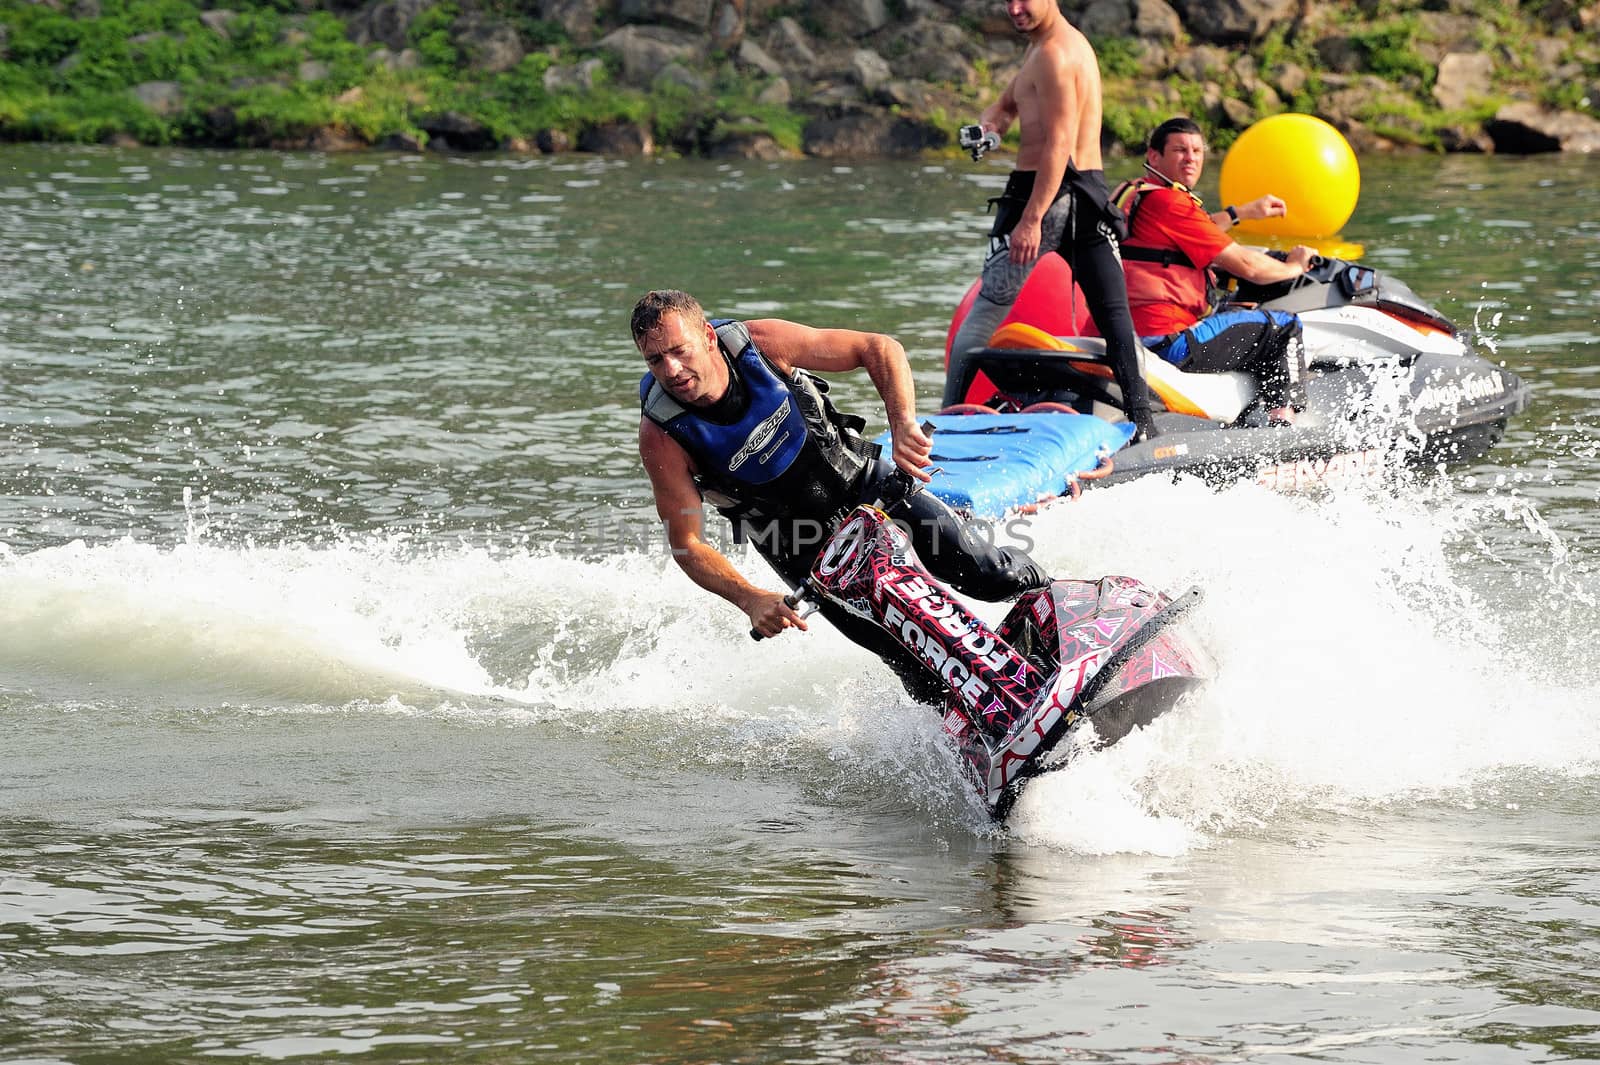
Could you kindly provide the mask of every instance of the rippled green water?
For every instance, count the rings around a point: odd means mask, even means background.
[[[1344,235],[1455,318],[1473,322],[1535,390],[1534,406],[1484,462],[1386,497],[1319,500],[1138,482],[1037,519],[1038,556],[1059,573],[1127,572],[1209,594],[1198,621],[1220,674],[1202,700],[1042,787],[1009,834],[993,834],[962,798],[935,725],[870,659],[825,631],[751,647],[740,615],[694,591],[648,539],[650,504],[634,448],[638,362],[624,323],[644,288],[687,287],[717,312],[890,331],[907,343],[924,403],[937,401],[945,326],[982,253],[983,203],[1004,172],[970,166],[235,154],[0,146],[0,1061],[95,1063],[348,1056],[377,1061],[1542,1061],[1596,1057],[1600,691],[1596,409],[1600,407],[1600,160],[1367,159],[1361,205]],[[867,408],[870,392],[844,380],[845,403]]]
[[[24,543],[181,527],[184,488],[243,536],[298,539],[304,530],[434,529],[581,521],[593,506],[638,503],[629,450],[636,365],[624,324],[632,300],[647,286],[683,286],[730,315],[785,314],[802,320],[892,331],[914,352],[922,391],[936,392],[944,329],[979,255],[982,202],[996,171],[933,166],[443,159],[388,156],[276,156],[9,148],[5,199],[8,281],[0,307],[8,392],[26,404],[6,413],[8,525]],[[1513,449],[1556,450],[1533,432],[1581,416],[1596,397],[1585,363],[1598,338],[1594,161],[1369,160],[1361,207],[1345,233],[1448,312],[1498,338],[1508,364],[1540,385],[1540,419],[1523,421]]]

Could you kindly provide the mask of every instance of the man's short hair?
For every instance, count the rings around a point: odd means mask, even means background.
[[[1193,119],[1183,116],[1175,116],[1158,125],[1149,136],[1148,149],[1159,154],[1164,152],[1167,140],[1174,134],[1190,134],[1204,136],[1201,128]]]
[[[692,296],[680,290],[652,290],[639,299],[632,312],[631,325],[632,335],[636,344],[643,338],[659,328],[664,317],[670,313],[681,313],[692,323],[706,320],[701,304]]]

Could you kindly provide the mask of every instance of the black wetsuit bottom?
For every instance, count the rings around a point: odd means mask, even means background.
[[[885,512],[907,531],[915,551],[929,573],[958,592],[988,602],[1006,601],[1049,583],[1047,574],[1023,550],[999,546],[984,524],[964,518],[930,491],[919,491]],[[948,691],[918,658],[895,641],[880,627],[824,601],[819,611],[849,639],[878,655],[897,675],[908,692],[920,702],[941,703]],[[807,576],[823,543],[819,541],[802,546],[798,539],[774,550],[772,538],[751,537],[752,546],[792,586],[798,586]],[[878,499],[883,481],[895,470],[892,463],[881,459],[865,473],[858,503]]]
[[[1140,347],[1134,331],[1119,247],[1126,223],[1118,209],[1112,206],[1102,170],[1081,171],[1069,165],[1042,230],[1041,253],[1055,249],[1067,262],[1104,341],[1127,416],[1145,431],[1150,431],[1150,402],[1139,364]],[[1009,238],[1033,192],[1036,171],[1018,171],[1011,173],[1004,192],[995,200],[997,215],[990,232],[991,252],[985,263],[980,294],[952,344],[944,405],[959,404],[962,355],[967,351],[984,345],[1013,303],[1037,261],[1021,265],[1009,263]]]

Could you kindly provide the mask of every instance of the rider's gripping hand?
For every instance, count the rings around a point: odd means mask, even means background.
[[[1299,268],[1302,272],[1308,269],[1317,254],[1316,249],[1303,245],[1297,245],[1290,250],[1285,259],[1288,264]]]
[[[784,630],[791,627],[806,631],[808,625],[783,593],[759,590],[744,607],[751,624],[752,631],[764,637],[775,637]]]
[[[926,469],[932,463],[932,440],[914,418],[908,418],[891,426],[892,458],[896,466],[919,481],[926,482],[932,478]]]

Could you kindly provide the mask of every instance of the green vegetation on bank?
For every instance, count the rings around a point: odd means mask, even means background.
[[[0,139],[93,142],[128,136],[148,144],[292,146],[329,132],[357,143],[426,143],[440,116],[453,116],[480,129],[483,143],[504,144],[550,137],[573,143],[584,130],[620,120],[647,125],[664,150],[695,154],[732,133],[765,133],[787,150],[799,149],[806,116],[760,97],[770,79],[742,71],[726,54],[713,54],[697,73],[708,91],[663,79],[649,92],[622,85],[615,54],[576,44],[559,24],[533,19],[509,0],[472,7],[513,28],[528,53],[511,69],[491,71],[472,61],[460,35],[462,7],[450,0],[425,8],[410,22],[401,54],[349,39],[350,12],[310,9],[298,0],[257,0],[216,11],[191,0],[77,0],[70,13],[55,6],[75,0],[0,0]],[[1379,2],[1331,6],[1321,33],[1339,33],[1346,49],[1340,74],[1307,33],[1292,40],[1281,27],[1248,50],[1227,50],[1228,64],[1201,77],[1148,75],[1145,43],[1124,39],[1097,41],[1107,82],[1106,128],[1126,149],[1137,150],[1147,129],[1179,108],[1197,117],[1222,147],[1237,131],[1204,88],[1208,78],[1255,116],[1279,110],[1318,111],[1351,71],[1380,78],[1387,88],[1353,103],[1350,114],[1377,134],[1400,143],[1438,149],[1445,129],[1473,131],[1518,92],[1554,106],[1600,112],[1600,60],[1581,54],[1582,77],[1550,79],[1549,44],[1538,54],[1527,22],[1498,4],[1485,4],[1474,25],[1477,46],[1497,57],[1491,91],[1454,111],[1442,110],[1430,95],[1438,65],[1424,57],[1430,34],[1415,5]],[[950,129],[992,94],[991,71],[981,58],[975,64],[979,85],[942,86],[925,120]],[[1272,74],[1290,66],[1304,73],[1289,86]],[[591,57],[601,59],[574,79],[572,69]]]
[[[287,144],[329,128],[373,144],[395,136],[425,142],[428,117],[454,113],[479,123],[496,143],[553,130],[574,136],[585,127],[622,119],[650,123],[664,143],[692,149],[696,133],[735,119],[761,123],[779,142],[797,148],[801,120],[785,108],[756,103],[752,85],[724,63],[709,98],[669,84],[649,94],[619,86],[609,68],[594,70],[582,88],[547,90],[544,78],[549,67],[582,58],[557,26],[524,18],[515,24],[524,43],[537,48],[509,71],[473,71],[451,34],[457,6],[449,1],[424,10],[406,33],[414,58],[399,63],[384,48],[349,41],[346,21],[327,10],[302,13],[296,3],[240,3],[224,17],[189,0],[99,0],[97,17],[74,16],[39,3],[0,1],[0,138],[92,142],[127,134],[146,144]]]

